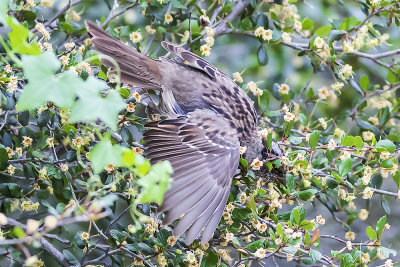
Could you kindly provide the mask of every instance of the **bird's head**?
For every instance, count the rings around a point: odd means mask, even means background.
[[[280,159],[284,154],[284,153],[277,143],[273,141],[271,143],[271,147],[268,146],[265,138],[258,138],[254,145],[249,148],[246,152],[245,158],[249,164],[255,159],[257,158],[263,162],[271,162],[275,160]],[[263,166],[260,170],[267,178],[274,179],[280,179],[284,178],[287,171],[286,166],[281,165],[281,167],[270,170],[268,168],[264,163]]]

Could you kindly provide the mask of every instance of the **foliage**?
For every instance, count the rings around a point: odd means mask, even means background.
[[[51,0],[0,0],[0,76],[0,211],[0,260],[4,265],[51,266],[126,265],[167,266],[248,266],[253,259],[267,265],[274,259],[283,259],[305,265],[329,265],[354,266],[384,264],[391,267],[396,255],[396,245],[385,241],[392,217],[389,203],[399,197],[398,155],[400,142],[399,115],[400,69],[398,64],[400,15],[400,3],[390,0],[304,2],[300,1],[188,1],[168,0],[72,1],[68,4]],[[85,18],[98,21],[112,35],[153,58],[164,55],[159,41],[169,40],[205,57],[222,69],[233,73],[233,79],[253,98],[260,115],[260,136],[264,136],[268,147],[275,139],[285,151],[285,156],[263,164],[265,169],[284,167],[289,170],[283,182],[268,180],[253,162],[240,158],[240,175],[233,183],[226,210],[214,236],[204,248],[197,242],[187,247],[181,237],[173,237],[170,228],[162,228],[156,209],[170,184],[171,166],[167,161],[152,165],[142,155],[141,134],[147,121],[159,119],[158,113],[146,117],[145,111],[157,97],[156,93],[120,83],[118,77],[108,72],[91,46],[83,22]],[[371,214],[370,206],[373,199],[379,200],[386,214],[363,223],[363,236],[356,236],[353,225],[366,220]],[[326,208],[332,216],[335,231],[326,232],[328,218],[320,215],[311,218],[309,203]],[[324,240],[336,241],[335,250],[325,244]]]

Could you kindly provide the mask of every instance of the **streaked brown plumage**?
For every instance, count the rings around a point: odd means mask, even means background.
[[[257,157],[266,159],[265,149],[257,130],[257,114],[248,96],[229,77],[202,58],[184,49],[162,41],[164,48],[188,63],[186,64],[166,58],[153,60],[131,49],[99,28],[94,23],[87,21],[88,33],[92,36],[93,48],[101,53],[111,57],[118,63],[122,82],[149,89],[159,90],[161,97],[159,109],[168,119],[147,124],[148,129],[144,134],[146,145],[145,155],[153,163],[163,160],[169,160],[174,169],[172,187],[166,192],[160,211],[168,211],[163,224],[170,224],[180,217],[184,215],[174,229],[174,235],[178,236],[187,231],[185,242],[189,244],[201,235],[201,243],[206,243],[212,236],[220,220],[229,195],[231,182],[238,166],[240,146],[247,146],[246,159],[250,162]],[[281,155],[281,151],[275,143],[272,154]],[[102,60],[106,66],[113,69],[113,64],[107,60]]]

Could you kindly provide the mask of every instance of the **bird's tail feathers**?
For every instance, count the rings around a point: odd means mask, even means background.
[[[120,74],[121,82],[130,84],[147,89],[161,89],[161,76],[157,61],[151,59],[127,46],[119,40],[115,39],[94,23],[90,21],[85,21],[88,32],[91,37],[93,48],[102,54],[112,58],[115,62],[113,64],[112,60],[105,58],[101,58],[102,63],[110,69],[111,74]],[[118,67],[114,66],[116,61]]]

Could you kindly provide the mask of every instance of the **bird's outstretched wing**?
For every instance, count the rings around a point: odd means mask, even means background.
[[[169,119],[147,124],[148,131],[143,135],[146,142],[146,156],[153,163],[163,160],[169,160],[174,169],[172,186],[166,193],[160,211],[168,211],[163,223],[170,224],[183,215],[180,221],[174,229],[174,235],[179,236],[188,229],[185,241],[188,244],[192,243],[197,237],[202,236],[201,243],[206,243],[212,236],[219,222],[228,198],[232,179],[238,166],[239,155],[239,143],[236,133],[222,117],[208,110],[197,110],[176,119]]]

